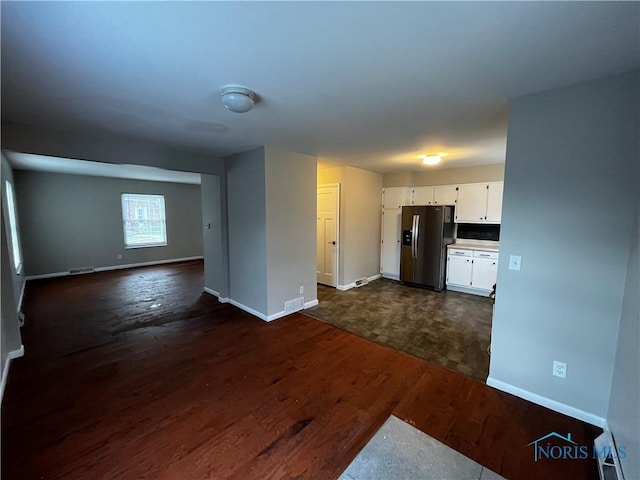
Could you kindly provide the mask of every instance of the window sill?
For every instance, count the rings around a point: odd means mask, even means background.
[[[150,248],[155,247],[166,247],[168,243],[159,243],[157,244],[149,244],[139,245],[125,246],[125,249],[129,250],[130,249]]]

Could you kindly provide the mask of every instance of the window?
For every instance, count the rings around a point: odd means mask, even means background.
[[[9,220],[9,230],[12,254],[16,273],[20,273],[22,269],[22,258],[20,249],[16,207],[15,196],[12,184],[7,179],[6,184],[7,207]]]
[[[161,246],[167,246],[167,241],[164,195],[133,194],[123,193],[121,197],[125,248],[135,248]]]

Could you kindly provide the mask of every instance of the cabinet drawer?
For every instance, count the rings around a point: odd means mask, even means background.
[[[474,251],[473,253],[473,257],[476,258],[498,259],[498,252],[478,251]]]
[[[472,251],[470,250],[466,250],[453,248],[449,248],[449,255],[456,256],[460,256],[471,257],[472,255]]]

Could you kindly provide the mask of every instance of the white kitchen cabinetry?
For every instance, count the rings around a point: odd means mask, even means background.
[[[434,189],[433,200],[435,205],[456,205],[457,201],[458,193],[458,185],[443,185],[441,186],[435,186]]]
[[[472,271],[472,252],[469,250],[455,250],[450,249],[449,252],[447,266],[447,286],[452,285],[457,285],[466,287],[470,286]]]
[[[412,188],[412,205],[432,205],[434,200],[434,187],[428,186],[424,186],[420,187],[416,187]]]
[[[497,279],[498,253],[481,252],[477,251],[474,253],[472,274],[470,287],[487,291],[491,291]]]
[[[400,268],[401,234],[401,209],[384,209],[382,217],[382,232],[381,255],[381,274],[384,278],[399,279]]]
[[[487,211],[486,221],[489,223],[501,223],[501,216],[503,196],[503,182],[493,182],[488,184]]]
[[[458,194],[456,208],[456,217],[455,221],[458,223],[500,223],[501,219],[502,199],[503,182],[492,182],[486,183],[463,184],[458,186]]]
[[[381,249],[380,268],[381,275],[386,278],[398,280],[400,271],[400,256],[401,246],[400,242],[401,234],[401,218],[402,206],[411,205],[411,189],[407,187],[385,187],[383,190],[382,207],[383,205],[382,216]]]
[[[384,187],[383,192],[382,205],[383,209],[400,209],[404,205],[410,205],[410,189],[406,187]]]
[[[447,265],[447,288],[450,290],[479,295],[488,296],[497,280],[498,253],[488,251],[459,249],[450,247],[448,252]]]
[[[467,184],[459,185],[458,190],[456,217],[455,221],[459,223],[485,223],[487,200],[487,184],[482,184]]]

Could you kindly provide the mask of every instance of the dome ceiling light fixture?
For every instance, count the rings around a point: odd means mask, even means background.
[[[423,155],[422,158],[422,162],[426,165],[432,166],[440,163],[442,155],[440,154],[430,154],[428,155]]]
[[[252,91],[244,87],[232,85],[221,88],[221,100],[224,106],[230,111],[238,113],[244,113],[250,111],[254,106],[256,99],[256,94]]]

